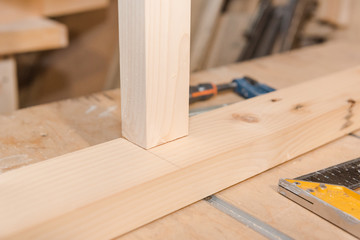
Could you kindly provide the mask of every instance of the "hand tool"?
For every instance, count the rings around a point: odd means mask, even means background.
[[[196,86],[190,86],[190,103],[207,100],[221,92],[229,90],[233,90],[237,94],[246,99],[254,97],[274,91],[274,89],[264,84],[260,83],[253,79],[249,77],[245,76],[246,77],[234,79],[231,83],[226,84],[222,84],[216,85],[212,83],[208,83],[200,84]]]
[[[360,157],[353,160],[312,173],[293,179],[280,179],[278,191],[283,195],[325,219],[357,237],[360,238],[360,195],[358,191],[360,190]]]

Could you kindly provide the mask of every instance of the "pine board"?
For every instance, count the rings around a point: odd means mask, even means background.
[[[200,13],[197,13],[200,15],[197,20],[192,26],[194,30],[191,31],[195,34],[192,36],[191,47],[191,68],[190,66],[191,72],[201,70],[203,67],[204,61],[206,60],[207,52],[210,46],[214,32],[215,32],[219,17],[221,13],[221,8],[225,0],[208,0],[202,5],[203,7]],[[196,0],[194,1],[200,1]]]
[[[139,0],[119,1],[119,23],[121,98],[122,124],[123,136],[132,142],[146,149],[186,136],[188,132],[189,93],[190,43],[190,28],[191,0],[157,0],[151,1]]]
[[[17,84],[16,67],[16,63],[14,58],[8,58],[2,59],[0,56],[0,114],[8,114],[14,111],[18,108],[18,93]]]
[[[146,154],[150,156],[133,155],[126,147],[130,144],[124,140],[117,140],[50,160],[43,163],[4,174],[0,180],[1,185],[19,185],[19,188],[3,188],[1,193],[2,201],[14,205],[11,209],[4,207],[1,221],[6,230],[1,234],[4,239],[23,238],[47,239],[51,238],[104,239],[118,236],[246,179],[360,128],[359,99],[357,95],[360,87],[359,81],[360,67],[352,69],[269,94],[192,118],[191,136],[170,143],[146,152],[140,149],[134,150],[136,154]],[[98,172],[99,158],[108,163]],[[120,159],[123,164],[118,171],[115,159]],[[151,164],[146,158],[154,157],[150,152],[157,156]],[[68,163],[78,158],[77,165]],[[22,180],[28,183],[26,187],[21,186]],[[151,176],[143,175],[153,169]],[[123,150],[118,141],[126,145]],[[43,181],[47,179],[47,184],[37,184]],[[18,198],[18,194],[25,194],[23,198]],[[37,201],[46,197],[46,202]],[[66,179],[70,171],[72,178]],[[18,193],[14,196],[15,189],[19,189]],[[141,158],[137,164],[136,158]],[[48,176],[41,173],[46,172]]]
[[[27,165],[42,161],[54,157],[118,138],[121,136],[119,100],[121,96],[117,90],[25,109],[16,112],[7,117],[0,116],[0,174]],[[234,77],[246,74],[255,76],[260,80],[278,88],[282,88],[356,65],[360,60],[357,44],[337,44],[331,43],[298,50],[283,54],[225,67],[210,70],[192,75],[193,84],[206,81],[224,82],[229,81]],[[190,206],[123,236],[118,239],[147,239],[151,238],[182,239],[196,238],[203,239],[233,239],[237,236],[242,236],[237,232],[237,228],[244,234],[246,239],[258,239],[260,235],[234,221],[228,220],[224,214],[218,214],[216,209],[205,207],[197,207],[199,203]],[[196,108],[201,106],[222,104],[222,102],[241,101],[235,94],[229,93],[191,107]],[[328,228],[316,228],[316,232],[326,234]],[[313,155],[311,161],[324,162],[325,158],[317,158]],[[333,233],[337,236],[342,236],[341,229],[334,229]],[[334,145],[322,147],[323,151],[331,151]],[[348,152],[355,151],[350,148],[345,148]],[[250,181],[257,178],[251,178],[243,183]],[[307,211],[301,208],[296,208],[300,211]],[[209,232],[209,228],[215,232]],[[266,178],[264,183],[268,183]],[[293,161],[287,164],[291,165]],[[246,210],[246,204],[243,209]],[[299,230],[303,234],[302,229]]]
[[[51,17],[72,14],[87,11],[93,10],[106,7],[109,4],[109,0],[74,0],[76,1],[70,0],[0,0],[0,5],[5,4],[16,8],[26,12],[38,15]],[[4,13],[5,9],[0,9],[0,14]]]

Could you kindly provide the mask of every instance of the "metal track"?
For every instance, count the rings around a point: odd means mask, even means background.
[[[291,240],[294,239],[256,218],[245,212],[225,201],[213,195],[203,200],[205,200],[208,202],[214,207],[226,214],[230,216],[252,229],[271,240]]]

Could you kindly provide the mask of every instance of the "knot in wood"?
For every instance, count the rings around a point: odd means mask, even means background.
[[[241,115],[241,114],[234,113],[233,115],[232,113],[232,117],[236,120],[243,121],[249,123],[257,123],[259,122],[259,118],[257,116],[249,114],[245,114]]]

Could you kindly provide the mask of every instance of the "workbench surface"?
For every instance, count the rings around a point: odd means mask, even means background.
[[[0,116],[0,174],[30,164],[121,137],[120,114],[120,90],[113,90],[93,95],[20,110],[9,116]],[[292,178],[352,159],[360,156],[360,137],[354,136],[347,136],[238,184],[217,194],[218,196],[291,237],[298,239],[356,239],[333,225],[294,203],[277,193],[277,183],[280,178]],[[329,43],[243,63],[210,70],[192,75],[192,84],[203,82],[230,82],[233,78],[247,75],[278,89],[360,65],[360,46],[343,43]],[[123,236],[117,239],[264,239],[261,235],[218,210],[205,201],[200,201],[196,203]],[[232,93],[228,93],[208,101],[194,104],[190,108],[200,108],[213,105],[226,104],[241,101],[241,98]]]

